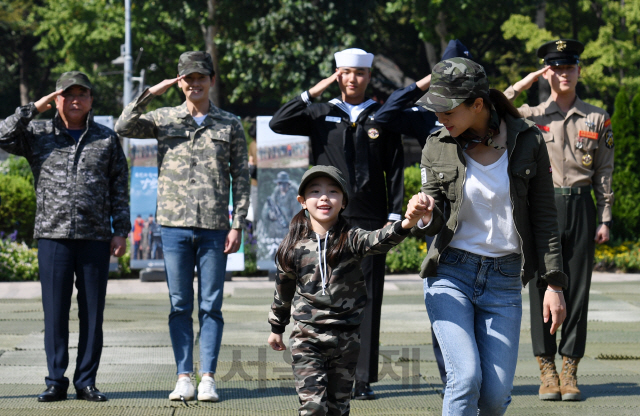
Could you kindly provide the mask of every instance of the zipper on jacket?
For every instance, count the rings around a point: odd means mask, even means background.
[[[521,283],[523,278],[525,261],[523,240],[520,234],[517,226],[515,220],[515,206],[511,190],[512,186],[512,181],[511,168],[510,170],[511,164],[511,158],[514,151],[517,143],[517,138],[520,132],[517,132],[514,140],[514,144],[511,152],[508,156],[509,182],[510,180],[509,193],[510,199],[512,206],[512,216],[514,224],[514,227],[519,238],[521,250]],[[524,283],[522,286],[524,287]]]

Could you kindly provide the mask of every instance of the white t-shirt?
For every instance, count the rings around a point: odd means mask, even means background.
[[[458,216],[458,227],[449,246],[483,256],[496,257],[521,252],[520,241],[514,223],[509,189],[508,162],[506,150],[498,161],[490,165],[485,166],[475,161],[465,153],[464,155],[467,162],[466,177],[463,192],[463,199]]]
[[[357,105],[354,105],[344,102],[343,103],[349,111],[350,119],[351,122],[355,122],[362,111],[368,107],[363,105],[368,101],[366,101],[362,103]]]
[[[193,118],[200,127],[204,121],[204,120],[207,116],[207,114],[206,114],[202,116],[193,116]]]

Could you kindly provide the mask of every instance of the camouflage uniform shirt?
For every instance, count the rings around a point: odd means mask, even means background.
[[[404,230],[401,225],[401,221],[397,221],[381,229],[372,231],[355,228],[350,229],[346,246],[335,269],[327,265],[327,284],[323,293],[318,251],[318,243],[315,232],[298,242],[295,247],[295,272],[286,273],[278,266],[276,277],[276,288],[269,318],[273,333],[283,333],[290,319],[292,302],[294,307],[293,318],[298,322],[314,325],[337,325],[347,327],[358,327],[362,320],[362,312],[367,300],[367,293],[363,274],[360,265],[362,258],[369,255],[383,254],[398,244],[409,234],[410,230]]]
[[[91,112],[88,116],[85,130],[77,143],[68,132],[58,114],[51,120],[44,122],[31,122],[38,113],[34,103],[17,108],[15,113],[0,123],[0,147],[10,153],[26,157],[33,172],[37,203],[34,238],[105,240],[110,240],[113,235],[126,237],[131,227],[130,222],[128,184],[128,166],[117,135],[110,129],[94,122]]]
[[[179,106],[162,108],[143,114],[145,107],[155,96],[147,90],[125,108],[115,127],[119,134],[133,138],[156,138],[158,142],[158,196],[156,221],[163,226],[178,227],[192,227],[208,229],[230,229],[228,208],[231,183],[234,212],[231,228],[242,228],[248,209],[250,188],[247,150],[243,128],[237,117],[216,107],[210,102],[209,112],[202,125],[198,125],[188,111],[186,102]]]

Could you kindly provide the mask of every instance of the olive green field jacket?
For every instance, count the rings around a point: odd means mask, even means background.
[[[522,253],[521,279],[524,287],[538,273],[541,278],[540,285],[552,284],[567,288],[568,277],[564,274],[550,161],[544,139],[534,123],[522,118],[515,118],[507,114],[504,118],[507,128],[508,169],[510,185],[510,196],[515,227],[520,238]],[[436,203],[431,223],[425,228],[413,227],[412,234],[419,237],[436,235],[421,266],[420,277],[436,277],[440,255],[449,245],[458,226],[458,217],[463,197],[463,189],[466,176],[466,162],[461,145],[444,128],[429,136],[423,149],[421,163],[422,191],[434,198]],[[445,218],[444,213],[445,201],[449,203],[450,214]]]

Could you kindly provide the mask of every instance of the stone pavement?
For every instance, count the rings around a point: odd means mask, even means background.
[[[168,302],[165,283],[143,283],[136,280],[110,280],[105,315],[105,344],[97,382],[98,388],[109,396],[109,402],[95,404],[76,400],[72,390],[68,401],[46,404],[37,403],[36,397],[45,387],[46,364],[43,346],[43,319],[38,282],[0,283],[0,416],[41,415],[159,415],[296,415],[297,403],[288,354],[267,349],[266,342],[270,329],[266,321],[273,291],[273,283],[263,278],[236,278],[225,284],[224,318],[226,322],[216,378],[221,399],[219,403],[189,402],[188,406],[166,399],[175,384],[175,367],[167,326]],[[577,372],[585,401],[575,403],[543,402],[536,399],[539,381],[537,365],[531,354],[528,289],[523,290],[523,315],[520,352],[512,403],[507,411],[507,415],[640,415],[640,276],[595,273],[591,293],[587,352]],[[351,415],[437,415],[441,413],[440,382],[431,345],[430,327],[423,301],[421,279],[412,274],[387,276],[382,316],[379,381],[373,386],[379,400],[366,402],[353,401]],[[67,375],[73,375],[78,333],[77,306],[74,302],[71,314],[70,364]]]

